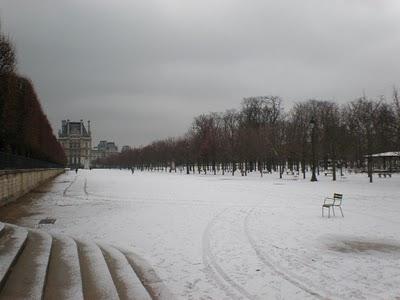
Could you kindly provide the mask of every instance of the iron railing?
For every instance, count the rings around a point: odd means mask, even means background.
[[[59,164],[49,162],[30,158],[18,155],[8,153],[0,152],[0,170],[17,169],[24,169],[47,168],[64,168],[64,166]]]

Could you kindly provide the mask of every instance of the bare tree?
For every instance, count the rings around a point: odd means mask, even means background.
[[[1,30],[0,32],[0,75],[3,75],[13,73],[15,70],[16,64],[16,60],[15,49],[12,43],[11,42],[9,37],[1,33]],[[0,28],[1,29],[1,25]]]
[[[278,171],[281,177],[286,166],[291,171],[302,171],[304,179],[306,171],[311,164],[310,125],[311,118],[316,121],[315,136],[318,146],[316,150],[316,164],[319,172],[319,166],[332,169],[333,180],[336,180],[336,169],[349,166],[363,168],[367,157],[367,169],[370,180],[372,181],[372,165],[371,158],[373,151],[388,151],[398,147],[399,139],[397,134],[400,130],[400,106],[398,97],[395,92],[392,106],[384,103],[383,99],[374,100],[363,97],[355,100],[341,107],[331,101],[310,100],[295,104],[288,114],[283,111],[281,98],[273,96],[244,98],[240,111],[229,110],[224,113],[215,113],[203,114],[195,118],[188,133],[182,138],[160,140],[146,146],[133,149],[120,157],[114,157],[109,160],[109,164],[129,163],[138,165],[141,169],[154,168],[164,170],[172,159],[177,165],[185,167],[188,174],[197,167],[197,171],[206,173],[211,170],[214,175],[221,169],[223,175],[229,168],[233,176],[238,166],[244,175],[258,169],[262,174],[264,167],[269,171]]]

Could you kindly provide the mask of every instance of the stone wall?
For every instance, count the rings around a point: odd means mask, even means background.
[[[0,170],[0,206],[4,205],[7,203],[15,200],[37,187],[41,184],[58,175],[64,172],[64,169],[25,169],[23,170]]]

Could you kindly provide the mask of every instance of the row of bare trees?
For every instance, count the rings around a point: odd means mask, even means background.
[[[364,96],[349,103],[342,105],[329,101],[310,100],[295,104],[289,111],[285,112],[281,98],[276,96],[251,97],[243,99],[240,110],[231,110],[221,113],[203,114],[195,118],[190,129],[183,137],[171,138],[154,142],[147,146],[139,147],[105,159],[100,163],[106,166],[123,167],[134,167],[142,169],[171,169],[175,166],[183,168],[188,172],[229,172],[233,174],[238,170],[245,176],[250,171],[266,172],[280,171],[281,176],[285,169],[305,175],[311,163],[310,119],[315,119],[316,154],[318,167],[333,170],[334,180],[336,175],[336,168],[349,167],[363,169],[368,168],[366,157],[373,153],[400,150],[400,105],[398,93],[395,88],[392,101],[387,101],[383,98],[371,99]]]
[[[47,161],[64,165],[66,161],[64,151],[54,135],[52,129],[46,116],[43,111],[36,93],[32,84],[29,80],[16,74],[16,59],[15,50],[9,38],[0,32],[0,151],[24,156]]]

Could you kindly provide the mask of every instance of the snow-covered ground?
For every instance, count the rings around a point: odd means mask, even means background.
[[[55,225],[39,225],[45,230],[108,243],[133,250],[151,264],[174,294],[183,299],[309,299],[320,298],[343,299],[392,299],[400,296],[400,176],[395,175],[391,178],[376,178],[373,184],[368,183],[366,175],[349,175],[333,183],[330,177],[321,176],[316,183],[288,176],[280,180],[276,174],[260,176],[256,174],[245,177],[226,175],[189,175],[177,173],[139,172],[132,174],[126,170],[80,170],[77,175],[72,171],[56,178],[53,184],[31,194],[33,200],[19,203],[16,216],[24,216],[18,220],[20,225],[38,227],[39,220],[48,217],[57,218]],[[321,207],[324,197],[330,196],[335,192],[344,193],[343,210],[345,216],[321,217]]]

